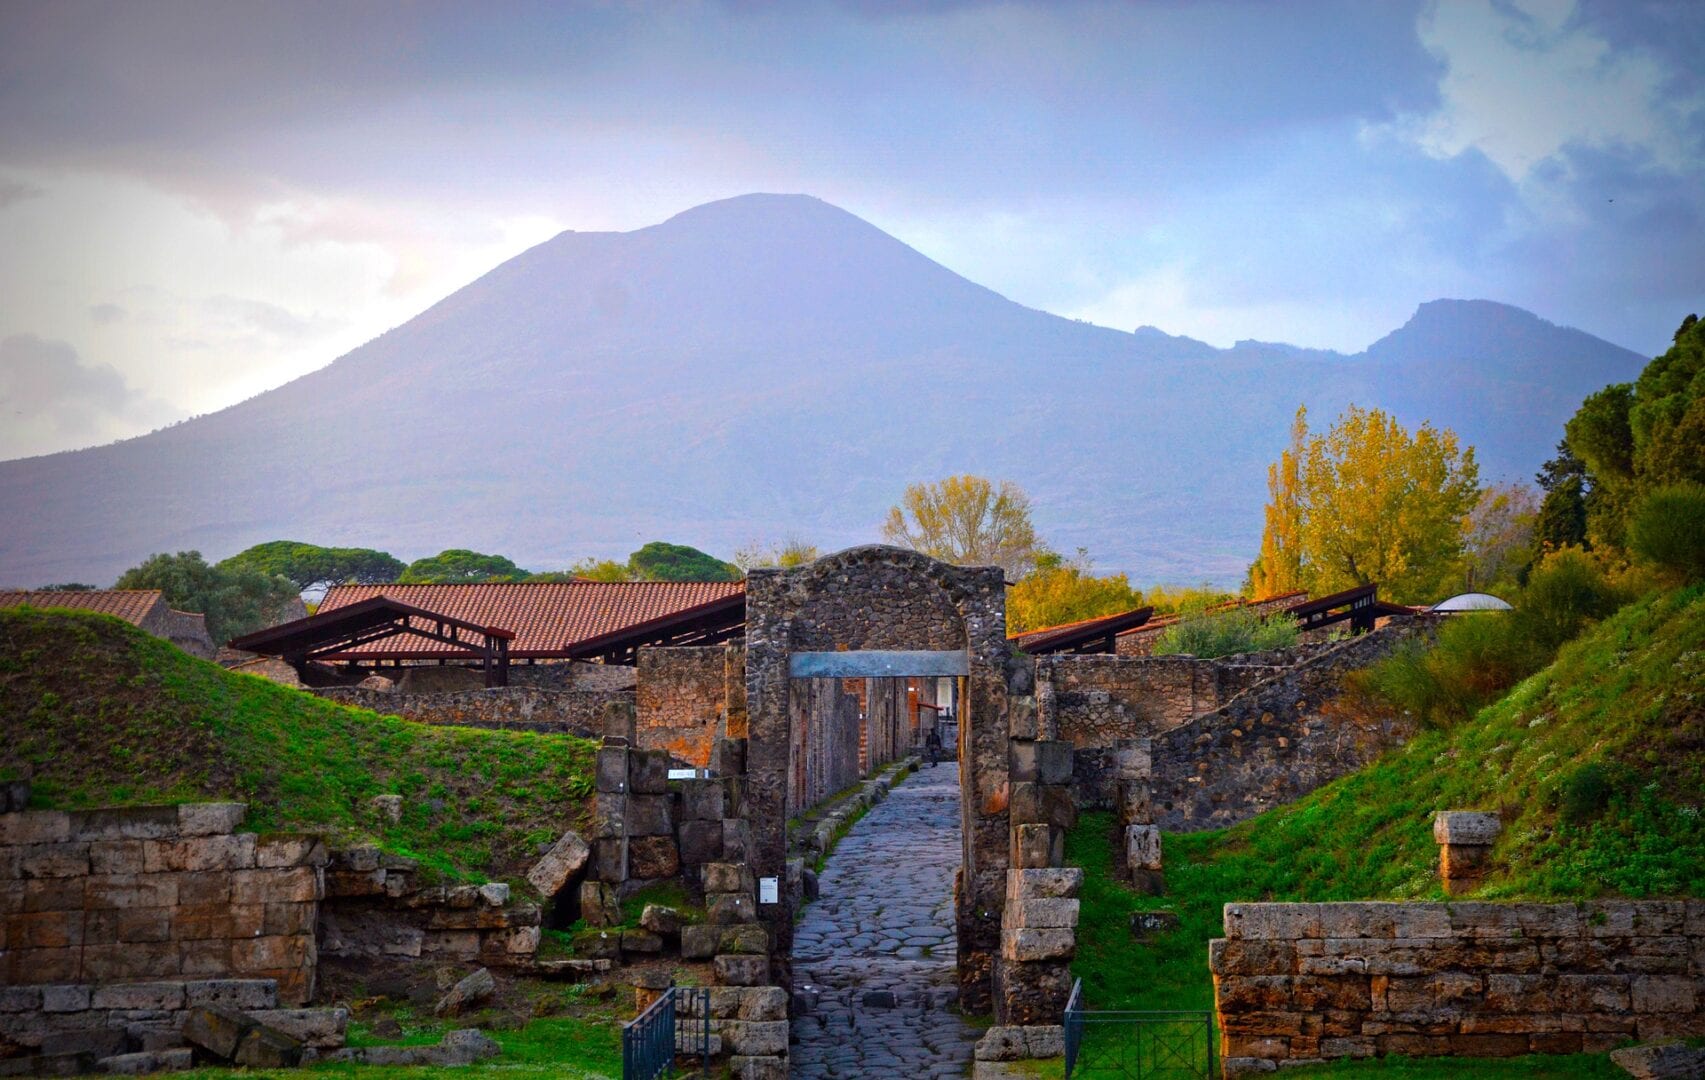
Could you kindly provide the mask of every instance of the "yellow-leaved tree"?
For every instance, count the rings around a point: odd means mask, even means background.
[[[1086,550],[1081,547],[1073,560],[1048,550],[1035,555],[1033,568],[1007,590],[1007,629],[1010,634],[1128,611],[1143,606],[1143,593],[1131,587],[1125,573],[1098,576],[1091,573],[1091,563]]]
[[[1272,496],[1261,553],[1249,576],[1258,593],[1300,587],[1319,595],[1376,582],[1385,597],[1400,602],[1433,602],[1452,590],[1462,574],[1468,518],[1479,497],[1478,471],[1472,447],[1461,447],[1454,432],[1424,423],[1412,433],[1381,409],[1362,409],[1351,405],[1324,434],[1311,433],[1301,408],[1292,429],[1292,442],[1269,475]]]
[[[1019,578],[1040,548],[1030,516],[1030,500],[1023,490],[1010,481],[992,482],[976,475],[952,476],[934,483],[913,484],[907,487],[901,505],[892,507],[883,528],[883,537],[896,544],[911,548],[942,561],[965,566],[1000,566],[1011,580]]]

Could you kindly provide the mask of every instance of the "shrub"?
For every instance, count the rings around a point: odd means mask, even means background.
[[[1160,635],[1153,650],[1155,655],[1193,655],[1204,659],[1250,652],[1287,648],[1297,643],[1298,635],[1296,624],[1288,618],[1264,619],[1251,608],[1237,608],[1227,611],[1189,615]]]
[[[1563,644],[1575,638],[1588,624],[1613,614],[1628,598],[1606,575],[1598,562],[1578,548],[1565,548],[1547,556],[1530,574],[1527,586],[1516,603],[1517,619],[1521,629],[1547,650],[1543,663]]]
[[[1630,547],[1637,556],[1689,581],[1705,580],[1705,486],[1693,482],[1657,489],[1639,505],[1630,524],[1628,537]]]

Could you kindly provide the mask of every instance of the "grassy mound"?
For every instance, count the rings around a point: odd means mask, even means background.
[[[68,611],[0,609],[0,716],[6,717],[6,737],[0,744],[0,771],[34,770],[34,806],[52,809],[224,799],[249,803],[246,829],[319,832],[338,842],[374,842],[447,877],[511,877],[536,856],[536,846],[583,822],[590,800],[594,743],[575,737],[433,727],[334,704],[253,676],[233,674],[107,616]],[[404,795],[403,819],[394,825],[378,817],[368,804],[379,794]]]
[[[1478,897],[1550,899],[1700,895],[1705,875],[1705,588],[1696,587],[1635,602],[1564,648],[1553,663],[1468,722],[1423,734],[1374,764],[1294,802],[1226,830],[1164,837],[1168,897],[1137,897],[1114,880],[1111,815],[1086,813],[1068,839],[1067,861],[1086,870],[1076,971],[1094,1008],[1210,1009],[1213,1005],[1205,942],[1222,935],[1221,910],[1225,902],[1271,900],[1441,899],[1430,821],[1436,809],[1497,809],[1506,825],[1494,852],[1495,871]],[[1133,911],[1169,907],[1180,915],[1179,929],[1138,946],[1128,930]],[[1584,1059],[1557,1074],[1542,1059],[1533,1072],[1503,1072],[1519,1066],[1475,1062],[1476,1075],[1594,1075],[1602,1059]]]

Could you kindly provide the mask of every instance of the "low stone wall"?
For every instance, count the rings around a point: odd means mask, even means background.
[[[200,979],[125,983],[83,983],[0,987],[0,1076],[34,1072],[38,1075],[93,1071],[102,1059],[147,1049],[182,1045],[180,1033],[188,1010],[212,1006],[246,1013],[273,1010],[278,1006],[278,986],[273,980]],[[180,1069],[189,1066],[190,1050],[179,1050]]]
[[[1245,1075],[1310,1061],[1388,1055],[1510,1056],[1531,1053],[1603,1052],[1626,1040],[1705,1036],[1705,900],[1566,904],[1422,903],[1228,904],[1223,911],[1226,937],[1209,943],[1226,1077]]]
[[[1429,632],[1431,623],[1407,620],[1330,647],[1308,662],[1258,684],[1216,710],[1156,736],[1152,741],[1152,793],[1155,823],[1164,831],[1191,831],[1226,826],[1295,799],[1329,781],[1358,769],[1413,734],[1413,722],[1394,716],[1368,717],[1333,708],[1347,672],[1369,666],[1414,634]]]
[[[546,689],[592,691],[634,691],[636,683],[636,671],[633,666],[595,663],[580,661],[562,661],[532,664],[512,662],[509,674],[510,685]]]
[[[424,723],[577,735],[593,738],[600,730],[603,710],[612,701],[632,701],[632,693],[612,691],[553,690],[519,686],[438,693],[417,694],[352,687],[319,688],[309,691],[326,699]]]
[[[5,986],[105,984],[155,980],[255,978],[276,979],[279,998],[289,1003],[305,1003],[313,993],[317,953],[314,933],[327,853],[314,837],[236,833],[246,807],[238,802],[68,812],[30,811],[0,814],[0,961]]]
[[[541,939],[540,908],[530,903],[512,904],[508,884],[421,887],[414,861],[384,854],[374,847],[335,851],[325,874],[325,898],[319,917],[321,952],[326,958],[381,958],[397,960],[462,961],[501,967],[531,966]]]

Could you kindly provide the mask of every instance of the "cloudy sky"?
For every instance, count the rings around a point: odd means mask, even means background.
[[[130,3],[5,0],[0,22],[0,458],[106,442],[224,406],[323,365],[555,231],[640,228],[700,202],[752,191],[809,192],[855,212],[966,276],[1028,305],[1126,330],[1147,323],[1223,345],[1248,337],[1357,351],[1437,296],[1500,299],[1651,355],[1685,314],[1705,307],[1705,7],[1694,0],[1202,3],[752,2],[662,4]]]

